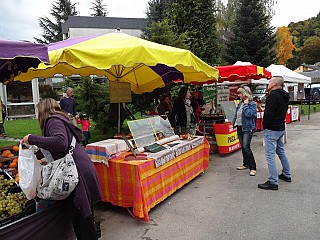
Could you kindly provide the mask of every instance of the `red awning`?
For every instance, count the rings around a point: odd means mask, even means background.
[[[250,79],[258,80],[259,79],[264,78],[269,79],[272,77],[271,73],[264,68],[256,65],[229,65],[225,66],[222,66],[216,67],[219,71],[219,78],[218,82],[221,83],[225,81],[233,82],[236,81],[246,81]]]

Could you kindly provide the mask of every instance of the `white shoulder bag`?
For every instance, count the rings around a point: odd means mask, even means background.
[[[37,188],[37,196],[42,199],[55,200],[62,200],[68,197],[75,188],[79,182],[77,169],[73,157],[73,151],[75,147],[76,141],[75,137],[73,137],[71,142],[70,149],[67,155],[60,159],[53,161],[47,165],[43,166],[41,173],[41,180]],[[51,154],[46,150],[41,149],[46,157]]]

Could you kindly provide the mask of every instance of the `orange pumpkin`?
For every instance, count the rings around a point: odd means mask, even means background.
[[[11,162],[9,166],[9,168],[17,168],[18,167],[18,163],[16,162]]]
[[[16,145],[12,147],[12,150],[16,152],[20,151],[19,150],[19,146]]]
[[[9,155],[8,153],[6,157],[14,157],[15,155],[11,153]]]
[[[15,180],[18,184],[19,180],[19,174],[18,172],[15,176]]]
[[[14,162],[18,163],[18,158],[16,158],[18,157],[14,158],[12,162]]]
[[[6,155],[11,154],[12,154],[10,150],[4,150],[2,154],[0,154],[4,157],[9,157]]]

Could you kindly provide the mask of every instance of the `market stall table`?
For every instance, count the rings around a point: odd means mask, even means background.
[[[58,240],[56,239],[72,240],[76,239],[70,219],[67,214],[68,214],[68,205],[66,201],[59,201],[53,206],[45,210],[33,214],[18,220],[2,227],[0,227],[0,239],[35,239]]]
[[[203,143],[176,157],[162,165],[156,168],[154,159],[138,160],[129,161],[124,159],[129,153],[124,153],[117,157],[108,160],[109,168],[106,164],[94,162],[97,172],[102,192],[102,200],[111,204],[127,208],[133,207],[133,214],[136,219],[140,219],[145,221],[149,221],[148,213],[150,209],[172,194],[177,190],[203,172],[208,168],[210,146],[204,137]]]

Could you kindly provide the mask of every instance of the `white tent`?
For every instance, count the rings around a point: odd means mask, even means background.
[[[270,73],[271,71],[272,76],[279,76],[283,77],[285,82],[292,83],[299,83],[310,84],[311,82],[311,78],[298,73],[293,71],[289,69],[283,65],[279,65],[271,64],[270,66],[266,68]]]

